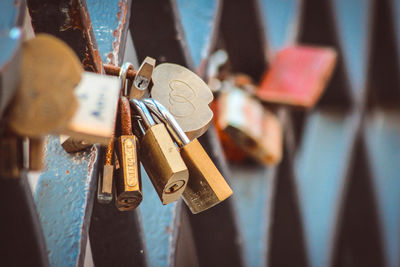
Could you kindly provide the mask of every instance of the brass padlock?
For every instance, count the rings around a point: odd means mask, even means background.
[[[189,170],[190,179],[182,196],[192,213],[196,214],[210,208],[226,199],[234,193],[221,174],[207,154],[197,139],[190,141],[173,116],[169,111],[154,99],[144,99],[143,101],[146,105],[157,118],[164,122],[180,148],[180,152],[183,159]]]
[[[132,106],[143,122],[144,134],[140,141],[140,159],[158,195],[161,201],[164,205],[172,202],[178,200],[185,189],[188,181],[189,173],[187,168],[168,132],[164,124],[156,124],[145,105],[140,101],[136,99],[130,99],[131,106]]]
[[[133,210],[140,204],[142,200],[141,179],[139,165],[137,140],[136,136],[132,134],[132,126],[129,101],[125,96],[121,97],[119,102],[121,125],[121,135],[117,140],[117,154],[120,167],[117,171],[116,184],[116,201],[118,209],[122,211]]]

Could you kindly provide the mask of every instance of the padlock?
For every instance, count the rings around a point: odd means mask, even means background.
[[[122,211],[133,210],[141,203],[142,199],[141,178],[140,173],[138,153],[138,141],[136,137],[132,132],[132,127],[130,107],[128,99],[122,95],[119,102],[121,126],[121,136],[117,138],[116,149],[120,167],[117,171],[116,184],[116,201],[118,209]]]
[[[148,88],[150,84],[154,67],[155,67],[156,60],[150,57],[146,57],[139,68],[134,79],[133,84],[133,85],[129,94],[129,98],[134,98],[139,99],[143,97],[149,96],[149,92]]]
[[[113,160],[118,161],[117,157],[113,158],[115,153],[114,148],[115,138],[115,122],[114,125],[114,131],[106,148],[106,153],[105,153],[103,169],[100,172],[98,184],[97,198],[100,203],[110,203],[112,199],[113,195],[114,175],[114,169]],[[120,90],[120,95],[127,95],[128,91],[127,86],[127,81],[126,77],[129,69],[133,69],[133,65],[129,62],[125,62],[122,66],[119,73],[119,78],[121,83]],[[121,105],[121,98],[118,103]]]
[[[270,68],[266,72],[259,88],[256,93],[257,97],[262,101],[310,108],[316,104],[323,92],[332,75],[336,63],[337,53],[335,49],[328,47],[306,46],[292,46],[279,51],[273,61]]]
[[[165,106],[178,122],[187,135],[191,140],[200,136],[207,130],[212,120],[213,114],[209,106],[213,99],[213,95],[210,89],[202,79],[190,70],[177,64],[164,63],[157,66],[154,70],[152,78],[154,84],[151,91],[151,97],[155,99]]]
[[[263,164],[272,165],[279,163],[282,155],[282,128],[276,116],[264,108],[261,103],[252,97],[246,92],[240,89],[234,87],[228,91],[221,94],[219,101],[219,115],[217,123],[219,128],[226,132],[237,145],[254,159]]]
[[[168,129],[178,145],[179,146],[181,155],[189,170],[190,179],[182,196],[192,213],[196,214],[212,207],[221,202],[233,194],[232,190],[205,151],[197,139],[190,141],[171,113],[157,101],[153,99],[144,99],[143,101],[150,110],[154,114],[162,121],[166,124]]]
[[[131,106],[136,110],[136,114],[139,115],[143,123],[144,133],[140,141],[140,159],[158,195],[161,201],[164,205],[172,202],[178,200],[185,189],[188,181],[189,173],[187,168],[167,130],[164,124],[156,124],[145,105],[141,101],[134,99],[130,99]]]
[[[114,167],[113,163],[114,147],[114,137],[113,135],[106,149],[103,168],[100,172],[98,183],[97,195],[97,199],[99,203],[109,203],[112,201],[113,193],[112,195],[113,187],[113,181]]]
[[[34,39],[26,41],[23,45],[20,84],[9,112],[9,125],[14,132],[22,136],[36,137],[40,137],[50,133],[58,132],[66,127],[76,111],[78,106],[78,102],[74,93],[75,88],[81,79],[83,71],[80,61],[73,50],[64,42],[51,35],[42,33],[37,35]]]

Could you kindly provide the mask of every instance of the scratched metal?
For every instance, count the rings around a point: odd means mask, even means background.
[[[238,217],[239,227],[243,241],[243,245],[245,261],[247,266],[266,266],[267,260],[267,255],[268,231],[271,220],[270,214],[271,210],[270,202],[274,176],[274,169],[269,170],[263,166],[251,165],[238,165],[230,164],[231,173],[230,180],[234,193],[233,198],[235,201],[236,212]]]
[[[82,153],[69,154],[64,151],[60,144],[59,138],[54,136],[49,136],[46,148],[45,165],[45,170],[40,176],[34,197],[43,229],[49,254],[50,266],[76,266],[83,263],[87,238],[87,229],[92,207],[89,200],[93,199],[93,190],[89,190],[95,186],[97,164],[98,150],[96,146]]]
[[[378,207],[378,213],[380,217],[381,231],[383,235],[384,251],[387,265],[391,267],[400,266],[400,178],[399,180],[400,168],[399,160],[400,156],[400,115],[399,111],[379,110],[375,110],[368,118],[366,125],[366,136],[368,155],[371,164],[372,174]]]
[[[340,208],[341,198],[345,184],[348,165],[352,149],[355,132],[355,127],[358,118],[356,115],[350,116],[340,112],[324,111],[317,111],[308,118],[306,125],[302,144],[301,144],[295,164],[295,178],[298,191],[299,203],[301,213],[304,227],[306,246],[310,265],[314,267],[323,266],[328,266],[331,261],[333,246],[334,235],[337,227],[338,213]]]
[[[210,54],[212,48],[211,46],[214,42],[213,34],[214,34],[218,25],[218,10],[219,0],[205,0],[197,1],[177,0],[178,10],[190,53],[192,57],[196,70]]]
[[[283,1],[279,0],[262,0],[261,5],[263,16],[264,28],[265,26],[267,34],[267,38],[269,41],[269,48],[274,52],[280,49],[284,46],[294,43],[297,33],[299,14],[300,0],[287,0]]]
[[[123,54],[122,56],[118,53],[123,50],[125,46],[126,38],[125,26],[129,23],[130,16],[125,16],[131,12],[127,12],[130,7],[130,0],[112,1],[104,1],[88,0],[86,1],[97,43],[103,62],[116,65],[121,65],[123,58]]]
[[[163,206],[151,182],[144,169],[141,168],[142,172],[143,200],[139,207],[142,220],[142,225],[144,232],[145,244],[148,256],[148,266],[169,266],[169,257],[174,248],[171,244],[173,237],[174,231],[177,231],[177,227],[174,227],[174,222],[175,216],[179,216],[176,212],[177,203],[176,202]]]

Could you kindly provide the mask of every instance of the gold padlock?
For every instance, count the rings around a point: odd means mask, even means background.
[[[132,132],[132,127],[130,109],[129,101],[126,97],[122,96],[119,101],[121,125],[121,131],[122,135],[117,139],[117,154],[120,167],[117,171],[116,186],[116,201],[118,209],[122,211],[133,210],[140,204],[142,200],[141,179],[139,166],[137,140],[136,136]]]
[[[169,111],[154,99],[144,99],[143,101],[146,105],[157,118],[165,123],[171,134],[180,148],[180,152],[183,159],[189,170],[190,179],[182,196],[192,213],[196,214],[212,207],[221,202],[233,194],[233,192],[221,174],[207,154],[197,139],[190,141],[173,116]]]
[[[164,124],[156,124],[146,107],[142,102],[136,99],[131,99],[130,102],[132,107],[134,108],[141,119],[145,132],[140,141],[140,159],[158,195],[161,201],[164,205],[178,200],[185,189],[188,181],[189,173],[187,168],[168,132]]]

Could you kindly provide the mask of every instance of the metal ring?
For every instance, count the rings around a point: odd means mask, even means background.
[[[127,73],[131,68],[133,71],[134,67],[133,64],[130,62],[126,62],[121,66],[119,74],[119,78],[121,79],[121,92],[123,89],[123,96],[127,96],[128,94],[128,90],[126,87],[126,79]]]
[[[131,107],[132,107],[136,110],[138,114],[142,119],[143,122],[146,129],[146,130],[150,128],[151,126],[155,125],[155,122],[152,117],[149,111],[146,106],[142,101],[133,98],[129,100]]]
[[[142,99],[143,102],[151,112],[155,115],[163,122],[172,128],[172,129],[176,135],[180,140],[178,140],[184,144],[182,145],[186,145],[190,143],[189,139],[172,114],[160,103],[157,100],[153,99]]]

